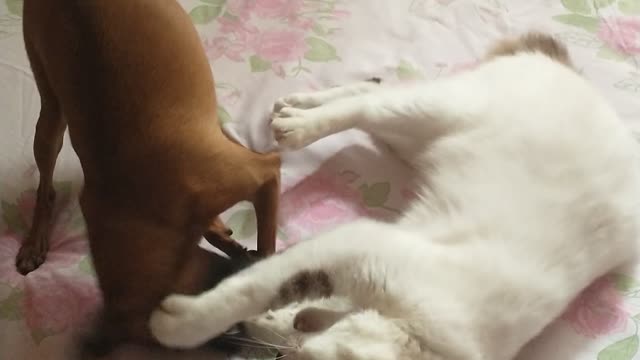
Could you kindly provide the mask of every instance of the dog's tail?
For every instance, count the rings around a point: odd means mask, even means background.
[[[495,45],[489,52],[487,56],[489,59],[500,56],[510,56],[525,52],[533,52],[541,53],[559,62],[571,67],[572,65],[567,48],[560,42],[551,36],[546,34],[535,32],[530,32],[517,38],[504,40]]]

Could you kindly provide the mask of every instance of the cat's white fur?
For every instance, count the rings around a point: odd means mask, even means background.
[[[170,295],[152,316],[150,324],[154,337],[167,346],[186,348],[196,346],[245,320],[252,336],[279,345],[286,358],[307,360],[512,359],[521,348],[564,310],[573,298],[594,280],[635,257],[639,231],[640,172],[637,146],[630,132],[602,97],[574,71],[540,53],[521,53],[514,56],[497,57],[466,73],[423,84],[387,89],[367,82],[314,93],[294,94],[277,102],[272,126],[281,146],[295,149],[342,130],[358,128],[387,143],[402,158],[419,170],[424,184],[419,197],[396,224],[362,220],[339,227],[252,266],[198,297]],[[328,275],[334,290],[330,298],[306,300],[265,312],[278,294],[278,289],[299,271],[321,269]],[[321,332],[299,332],[292,326],[297,312],[310,306],[339,311],[343,314]]]

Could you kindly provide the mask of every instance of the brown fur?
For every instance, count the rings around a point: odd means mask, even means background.
[[[261,255],[274,253],[279,185],[279,154],[257,154],[228,139],[223,133],[217,120],[214,81],[198,36],[188,16],[175,0],[24,0],[24,36],[26,48],[41,98],[42,106],[36,129],[34,152],[40,176],[33,226],[16,259],[16,266],[21,273],[33,271],[45,260],[55,195],[52,185],[52,175],[67,124],[72,145],[80,160],[85,180],[79,202],[87,225],[91,252],[104,300],[103,334],[115,341],[124,340],[153,341],[146,324],[151,311],[169,292],[196,293],[213,285],[211,270],[216,258],[197,246],[203,233],[214,244],[237,256],[244,252],[229,237],[229,232],[216,216],[241,200],[253,201],[258,221],[258,250]]]
[[[487,59],[499,56],[508,56],[523,52],[540,52],[568,66],[572,66],[568,51],[565,46],[552,37],[543,33],[531,32],[514,39],[507,39],[500,42],[488,53]]]
[[[298,273],[281,286],[279,290],[277,299],[275,299],[274,307],[287,304],[293,301],[299,301],[305,299],[309,299],[327,297],[331,296],[333,292],[333,286],[327,273],[321,270],[315,271],[306,271]]]

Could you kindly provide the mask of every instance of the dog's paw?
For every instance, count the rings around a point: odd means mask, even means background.
[[[191,348],[196,347],[204,343],[210,339],[210,329],[208,328],[207,315],[202,306],[196,297],[180,295],[169,295],[152,314],[150,320],[150,330],[154,337],[163,345],[174,348]]]
[[[25,275],[35,270],[44,263],[47,253],[47,249],[46,244],[39,243],[27,242],[22,245],[17,255],[15,264],[17,270],[20,274]]]
[[[275,137],[281,149],[296,150],[302,148],[318,139],[317,132],[317,125],[303,114],[304,110],[286,107],[272,117],[271,127]]]

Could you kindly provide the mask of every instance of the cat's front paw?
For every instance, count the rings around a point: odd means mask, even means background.
[[[317,124],[307,115],[311,110],[305,110],[289,107],[284,107],[280,111],[272,113],[272,118],[271,127],[276,140],[281,149],[296,150],[310,144],[318,139],[317,132]]]
[[[174,348],[192,348],[201,345],[210,339],[206,313],[201,304],[196,297],[180,295],[169,295],[152,314],[150,320],[150,330],[154,337],[163,345]]]
[[[280,98],[274,103],[273,112],[276,113],[280,112],[282,109],[287,108],[308,109],[316,107],[320,105],[320,102],[314,99],[313,95],[309,93],[294,93]]]

